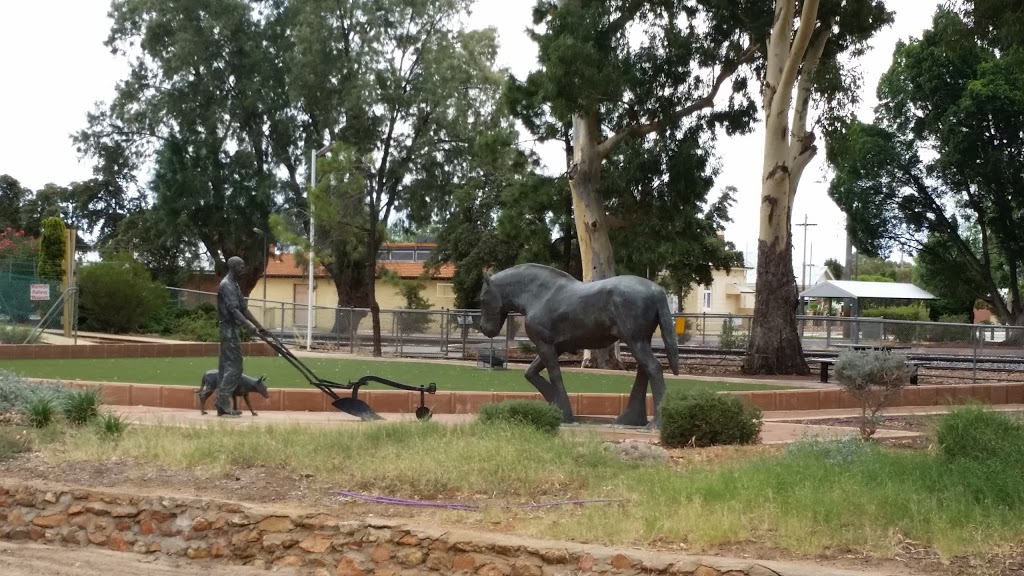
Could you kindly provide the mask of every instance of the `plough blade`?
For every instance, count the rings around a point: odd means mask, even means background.
[[[374,411],[367,403],[360,399],[349,397],[339,397],[331,403],[336,409],[359,418],[364,421],[368,421],[383,420],[383,418]]]

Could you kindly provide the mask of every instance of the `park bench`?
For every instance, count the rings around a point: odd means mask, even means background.
[[[820,357],[816,358],[808,358],[807,362],[817,362],[820,366],[820,374],[819,381],[827,384],[829,376],[829,368],[835,363],[837,359],[833,357]],[[929,365],[928,361],[914,360],[908,360],[906,364],[910,366],[910,385],[918,386],[918,369]]]

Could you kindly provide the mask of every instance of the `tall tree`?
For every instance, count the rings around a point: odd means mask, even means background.
[[[88,126],[74,138],[82,152],[97,159],[98,173],[119,176],[138,173],[141,166],[153,162],[153,216],[162,218],[169,228],[178,228],[199,239],[219,274],[225,272],[229,256],[243,256],[250,272],[242,285],[247,294],[259,277],[265,248],[261,237],[251,233],[253,226],[265,229],[275,195],[283,186],[276,174],[277,160],[295,146],[281,80],[280,46],[274,46],[279,2],[237,0],[114,0],[111,7],[112,27],[105,45],[118,55],[131,59],[131,73],[118,84],[113,102],[88,116]],[[99,178],[104,187],[115,188],[114,178]]]
[[[23,203],[31,196],[31,191],[23,186],[16,178],[4,173],[0,178],[0,232],[10,228],[21,231],[23,225],[22,210]]]
[[[347,274],[335,276],[340,298],[342,290],[363,293],[373,321],[373,355],[381,355],[380,319],[375,290],[377,256],[389,221],[398,211],[406,211],[414,225],[429,221],[435,204],[449,195],[448,185],[466,159],[471,143],[501,128],[497,110],[501,79],[494,69],[497,46],[494,30],[467,30],[460,21],[469,12],[470,0],[368,0],[339,3],[320,0],[304,0],[295,2],[294,48],[289,73],[292,89],[305,109],[312,139],[310,148],[319,150],[325,136],[339,162],[324,164],[324,181],[335,179],[337,185],[323,184],[325,191],[343,195],[335,200],[336,205],[361,206],[360,214],[346,214],[346,226],[355,227],[363,244],[357,254],[348,238],[333,243],[333,270]],[[365,272],[348,274],[359,259]]]
[[[866,50],[868,41],[876,31],[892,22],[893,16],[879,0],[775,0],[775,14],[768,39],[762,89],[765,132],[754,316],[743,371],[753,374],[806,374],[808,370],[796,324],[797,288],[792,262],[791,208],[804,170],[817,152],[816,139],[810,120],[812,97],[821,105],[825,125],[855,99],[856,75],[843,68],[842,58],[848,55],[854,58]]]
[[[654,138],[678,138],[690,127],[701,127],[709,133],[722,126],[728,134],[748,130],[757,109],[747,90],[749,76],[737,73],[754,60],[760,44],[748,34],[752,23],[769,17],[756,1],[674,0],[667,2],[624,0],[608,2],[601,0],[540,0],[534,10],[534,25],[545,25],[544,30],[531,32],[538,46],[541,69],[530,74],[522,83],[513,79],[511,88],[520,104],[518,115],[535,135],[543,139],[561,138],[566,128],[571,126],[572,160],[566,175],[572,194],[576,231],[585,282],[607,278],[617,274],[612,230],[620,223],[609,212],[616,189],[603,182],[605,169],[619,161],[627,145]],[[585,353],[584,365],[611,366],[620,364],[613,348]],[[655,181],[666,173],[663,162],[648,178]],[[723,86],[731,93],[724,101],[717,100]]]
[[[1021,286],[1024,263],[1024,233],[1019,226],[1024,210],[1024,50],[1005,48],[1002,34],[980,34],[961,14],[941,8],[921,38],[898,44],[892,66],[883,77],[879,89],[879,105],[874,123],[851,122],[829,140],[829,160],[837,173],[829,192],[849,217],[859,251],[884,255],[897,245],[927,261],[932,273],[942,270],[947,279],[956,271],[957,283],[988,303],[1005,323],[1024,326],[1024,303]],[[1011,341],[1020,342],[1024,334],[1015,332]]]

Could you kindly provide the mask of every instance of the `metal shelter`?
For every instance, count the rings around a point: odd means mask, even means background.
[[[875,299],[932,300],[937,297],[913,284],[907,283],[830,280],[815,285],[798,294],[801,299],[812,298],[849,299],[853,300],[851,314],[856,317],[859,313],[859,300],[868,298]]]

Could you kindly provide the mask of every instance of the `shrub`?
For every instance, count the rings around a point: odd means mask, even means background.
[[[168,297],[165,287],[151,279],[149,272],[140,264],[125,257],[117,257],[112,260],[93,263],[83,266],[79,275],[80,287],[80,310],[82,327],[93,330],[114,333],[134,332],[144,326],[168,305]]]
[[[102,435],[113,438],[117,438],[123,435],[129,426],[129,422],[119,415],[107,412],[102,415],[97,422],[97,429]]]
[[[723,350],[735,350],[740,349],[745,350],[747,347],[747,334],[736,334],[732,318],[723,320],[721,332],[719,338],[719,348]]]
[[[883,318],[887,320],[914,321],[924,322],[929,320],[925,307],[914,305],[906,306],[891,306],[868,309],[861,312],[861,317],[872,318]],[[918,325],[906,324],[884,323],[885,334],[892,337],[898,342],[912,342],[919,337],[919,331],[922,327]]]
[[[72,424],[79,425],[84,425],[94,420],[99,415],[99,407],[101,403],[101,395],[98,388],[85,388],[75,390],[65,397],[62,406],[62,411],[64,415]]]
[[[756,406],[745,404],[739,397],[729,394],[719,394],[706,390],[692,391],[670,390],[665,396],[659,409],[662,421],[660,434],[662,443],[672,448],[691,445],[699,447],[717,445],[757,443],[762,426],[762,412]]]
[[[948,467],[943,476],[952,479],[958,491],[969,496],[974,503],[986,506],[997,506],[1002,511],[1024,509],[1024,492],[1022,482],[1024,475],[1024,422],[1010,415],[990,410],[977,406],[956,409],[939,420],[936,429],[936,444],[941,458]]]
[[[66,238],[67,230],[63,221],[58,217],[48,217],[41,222],[42,232],[40,239],[40,248],[38,256],[38,262],[37,275],[44,280],[61,280],[64,275],[63,265],[66,257]]]
[[[933,325],[929,327],[928,340],[934,342],[972,342],[973,328],[969,326],[965,326],[962,324],[971,324],[965,314],[947,314],[938,317],[937,322],[945,324],[961,324],[959,325],[949,326]]]
[[[21,344],[26,343],[30,344],[38,342],[39,336],[37,333],[29,342],[25,341],[32,335],[33,329],[29,327],[25,327],[11,324],[0,324],[0,343],[7,344]]]
[[[168,323],[164,333],[177,339],[198,342],[217,342],[220,338],[219,334],[217,310],[215,306],[205,303],[192,309],[178,309],[172,313],[172,318]]]
[[[39,398],[51,396],[58,405],[71,391],[59,383],[32,383],[12,372],[6,371],[0,371],[0,413],[11,412],[25,413],[26,409]]]
[[[981,408],[977,406],[968,406],[951,412],[940,419],[936,431],[936,444],[942,456],[951,461],[993,462],[1008,465],[1024,463],[1024,424],[1018,419],[1002,413]]]
[[[35,399],[25,407],[24,411],[30,424],[36,428],[45,428],[51,424],[57,412],[57,406],[56,402],[52,396],[42,396]]]
[[[877,430],[879,416],[894,395],[898,394],[909,381],[910,372],[905,355],[873,350],[865,351],[846,351],[840,354],[835,365],[836,377],[842,388],[859,402],[862,412],[861,417],[860,434],[863,439],[869,439]]]
[[[561,410],[555,406],[546,402],[533,400],[511,400],[501,402],[482,405],[477,421],[486,424],[508,424],[529,426],[548,433],[556,433],[561,425],[562,417]]]
[[[29,446],[25,439],[16,435],[11,429],[0,427],[0,461],[11,459],[20,453],[28,450]]]

